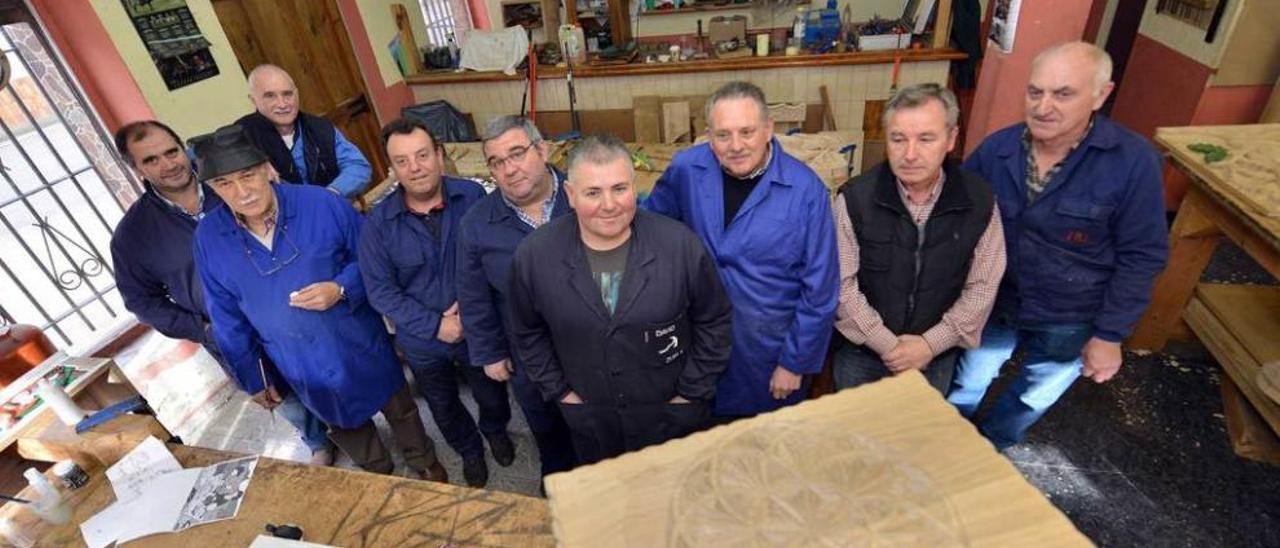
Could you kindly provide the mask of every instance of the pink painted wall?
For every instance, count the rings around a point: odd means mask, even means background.
[[[354,52],[374,110],[380,126],[398,118],[402,107],[412,105],[414,101],[413,93],[403,80],[390,85],[385,84],[379,71],[374,50],[355,0],[337,0],[343,21],[348,31]]]
[[[46,27],[51,41],[63,55],[70,71],[83,88],[89,101],[103,121],[109,131],[113,132],[126,123],[138,120],[155,118],[154,114],[98,16],[88,0],[27,0]]]
[[[1006,54],[991,42],[987,43],[965,135],[965,154],[972,152],[986,136],[1004,127],[1022,121],[1024,117],[1024,98],[1032,58],[1040,51],[1049,46],[1082,38],[1094,0],[1023,0],[1012,53]]]

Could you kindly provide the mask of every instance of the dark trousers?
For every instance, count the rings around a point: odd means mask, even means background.
[[[833,360],[833,376],[836,389],[841,390],[880,380],[893,374],[884,364],[879,355],[865,346],[844,342],[836,353]],[[945,397],[950,387],[960,349],[952,348],[935,357],[922,372],[928,382]]]
[[[549,402],[544,400],[536,385],[530,379],[518,364],[509,382],[513,393],[524,414],[539,451],[542,476],[570,470],[578,463],[569,428],[556,402]]]
[[[559,404],[571,431],[573,443],[581,464],[589,464],[648,446],[662,443],[705,428],[710,424],[710,406],[701,402],[678,404],[665,403],[655,404],[636,404],[620,407],[609,404],[595,404],[588,402],[581,404]]]
[[[436,462],[434,444],[427,435],[411,391],[407,383],[402,388],[394,393],[381,412],[389,424],[395,441],[401,446],[407,466],[421,473]],[[381,440],[372,419],[353,429],[343,429],[331,426],[329,430],[329,438],[364,470],[377,473],[390,474],[394,467],[391,456]]]
[[[484,444],[480,434],[493,435],[505,433],[511,414],[508,396],[504,385],[487,377],[482,368],[467,365],[467,351],[465,345],[452,345],[433,352],[402,350],[414,377],[417,391],[425,400],[436,424],[449,446],[466,460],[484,458]],[[479,425],[459,398],[458,370],[471,388],[479,409]]]

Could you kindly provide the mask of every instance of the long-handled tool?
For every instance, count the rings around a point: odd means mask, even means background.
[[[573,78],[574,73],[572,55],[565,55],[567,71],[566,71],[568,91],[569,108],[571,117],[572,131],[577,134],[581,134],[581,125],[579,115],[576,109],[576,93]]]

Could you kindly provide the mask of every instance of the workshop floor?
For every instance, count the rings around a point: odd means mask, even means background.
[[[1101,546],[1280,547],[1280,469],[1235,457],[1230,448],[1221,407],[1219,366],[1200,346],[1192,344],[1171,344],[1165,353],[1142,355],[1126,353],[1123,371],[1111,382],[1100,386],[1086,380],[1077,383],[1031,432],[1028,441],[1005,453],[1018,469],[1076,524],[1082,532]],[[196,445],[303,461],[309,454],[291,427],[237,394],[195,441]],[[513,401],[512,434],[518,449],[517,461],[505,469],[490,461],[490,488],[537,496],[539,483],[536,450],[524,420]],[[1224,244],[1204,276],[1216,282],[1273,284],[1277,282],[1234,247]],[[462,483],[460,458],[446,447],[424,404],[418,400],[425,424],[454,483]],[[338,466],[352,467],[351,461],[341,456]],[[464,399],[475,410],[468,394]]]

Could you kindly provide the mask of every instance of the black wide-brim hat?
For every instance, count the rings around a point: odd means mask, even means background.
[[[245,130],[239,125],[232,124],[222,127],[211,133],[194,137],[188,141],[188,145],[192,150],[196,159],[198,179],[203,182],[221,176],[268,162],[268,157],[256,147]]]

